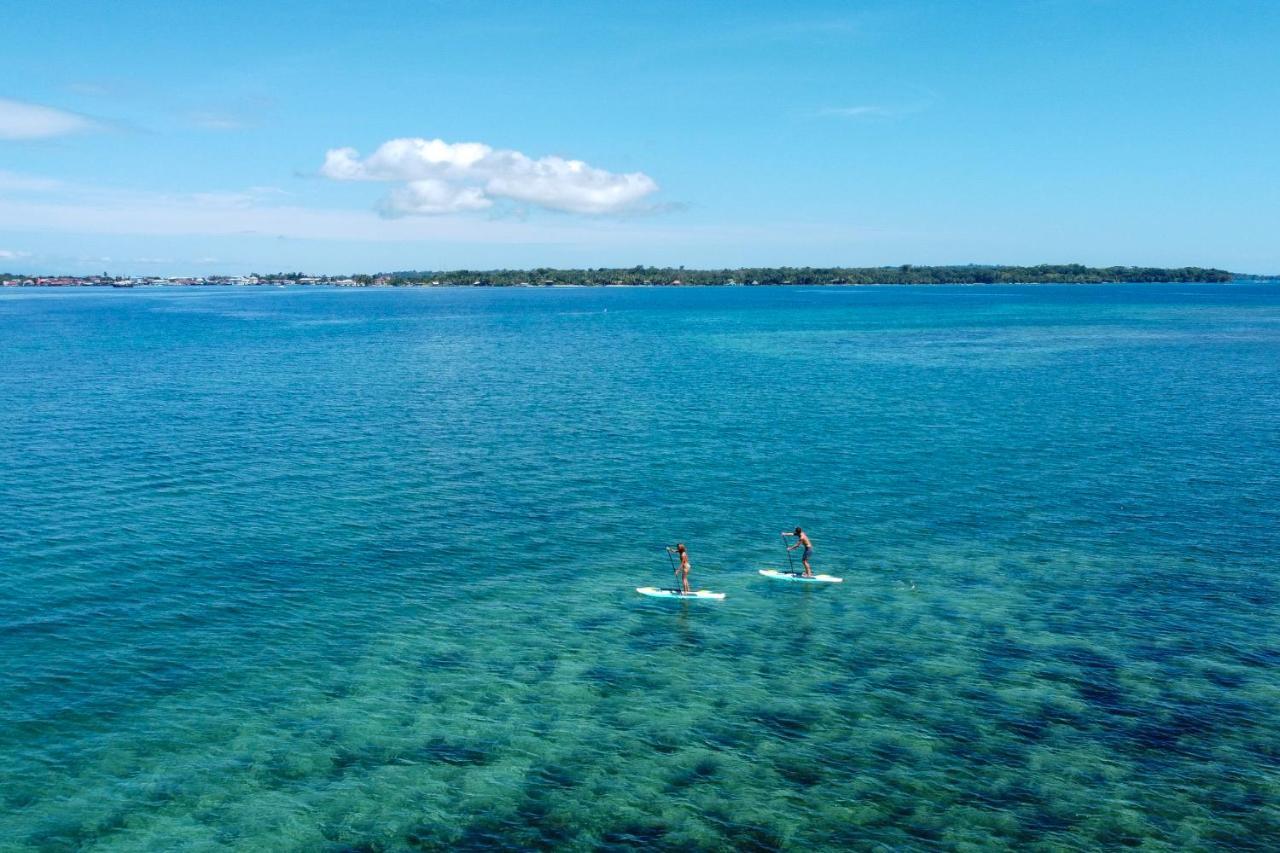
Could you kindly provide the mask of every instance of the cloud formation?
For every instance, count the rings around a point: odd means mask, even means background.
[[[491,207],[498,198],[558,211],[582,214],[606,214],[633,210],[639,201],[659,189],[653,179],[641,172],[620,174],[593,167],[582,161],[550,156],[535,159],[515,150],[496,149],[481,143],[448,143],[439,139],[403,138],[388,141],[363,160],[356,149],[347,147],[328,150],[321,171],[323,176],[340,181],[377,181],[402,183],[382,201],[380,208],[385,215],[426,215],[481,210]]]
[[[57,137],[91,129],[96,126],[93,121],[81,115],[51,107],[4,98],[0,98],[0,140],[30,140]]]
[[[63,186],[61,181],[47,178],[16,173],[0,169],[0,190],[23,192],[27,191],[44,192],[57,190]]]
[[[834,116],[854,118],[863,117],[891,117],[895,113],[891,110],[877,105],[864,105],[848,107],[829,107],[819,110],[818,115],[823,116]]]
[[[249,126],[246,121],[233,115],[218,112],[200,111],[195,111],[187,114],[188,120],[192,126],[199,129],[217,131],[230,131],[244,129]]]

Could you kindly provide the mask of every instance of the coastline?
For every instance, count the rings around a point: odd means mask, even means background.
[[[120,289],[151,285],[200,286],[273,286],[312,285],[350,287],[392,286],[405,287],[789,287],[908,285],[1140,284],[1151,283],[1225,283],[1244,280],[1275,280],[1271,277],[1203,267],[1089,267],[1077,264],[1021,266],[980,265],[917,266],[906,264],[894,267],[779,267],[692,269],[664,267],[470,270],[434,271],[411,270],[365,274],[307,274],[300,272],[234,275],[113,276],[108,274],[76,276],[0,273],[1,287],[34,286],[69,287],[108,286]]]
[[[62,284],[34,283],[0,284],[0,290],[123,290],[169,288],[234,289],[279,289],[283,288],[327,290],[345,289],[362,290],[459,290],[516,289],[539,290],[564,289],[641,289],[650,290],[679,289],[690,290],[732,288],[775,289],[809,288],[838,289],[977,287],[1096,287],[1184,285],[1193,284],[1228,286],[1280,284],[1280,277],[1255,277],[1234,278],[1223,281],[1191,280],[1098,281],[1076,282],[1042,281],[974,282],[957,281],[824,284],[820,283],[768,284],[602,284],[441,284],[419,283],[389,284],[342,284],[331,282],[308,283],[286,282],[265,282],[254,284],[238,284],[203,282],[187,283],[168,281],[148,282],[125,286],[106,284]]]

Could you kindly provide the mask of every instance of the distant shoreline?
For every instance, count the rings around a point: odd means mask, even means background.
[[[820,284],[702,284],[527,284],[505,285],[453,283],[445,284],[339,284],[332,282],[307,283],[266,281],[252,284],[213,282],[186,282],[148,281],[129,284],[110,284],[102,283],[72,284],[32,283],[10,284],[0,282],[0,290],[94,290],[178,288],[265,289],[297,288],[371,290],[548,289],[654,289],[805,288],[865,288],[898,287],[926,288],[941,287],[1038,287],[1203,284],[1231,285],[1250,284],[1280,284],[1280,277],[1248,276],[1219,281],[1172,280],[1063,282],[1047,281],[971,282],[908,282]]]
[[[563,269],[412,271],[343,275],[310,275],[300,272],[221,276],[164,276],[129,277],[108,275],[90,276],[34,276],[0,273],[0,286],[71,287],[107,286],[121,288],[151,285],[190,286],[276,286],[299,285],[354,287],[584,287],[633,286],[662,287],[944,285],[1117,284],[1210,283],[1280,280],[1274,277],[1236,273],[1212,268],[1096,267],[1070,264],[1027,266],[925,266],[903,265],[892,267],[787,267],[720,269],[658,268],[654,267]]]

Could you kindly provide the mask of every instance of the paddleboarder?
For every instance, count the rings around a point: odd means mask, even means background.
[[[787,547],[788,552],[803,547],[802,562],[804,569],[801,577],[814,577],[813,572],[809,562],[813,550],[812,543],[801,527],[797,526],[793,532],[781,532],[782,537],[790,537],[794,536],[797,540],[796,543]]]
[[[675,568],[675,575],[681,578],[681,588],[683,593],[688,594],[692,592],[688,580],[691,567],[686,548],[683,543],[677,543],[674,549],[667,547],[668,552],[678,554],[680,559],[679,566]]]

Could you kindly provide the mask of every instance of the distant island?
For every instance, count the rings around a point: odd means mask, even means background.
[[[1155,282],[1228,282],[1237,277],[1231,272],[1194,267],[1172,268],[1119,267],[1093,268],[1080,265],[998,266],[973,265],[957,266],[916,266],[908,264],[888,267],[771,267],[724,269],[699,269],[643,267],[586,269],[550,269],[434,272],[406,271],[384,275],[386,284],[425,285],[485,285],[496,286],[575,285],[592,286],[615,285],[690,286],[750,285],[754,286],[799,285],[954,284]]]
[[[222,285],[280,285],[448,287],[457,286],[516,287],[553,286],[773,286],[984,284],[1073,284],[1195,282],[1218,283],[1236,280],[1269,280],[1266,276],[1243,275],[1217,269],[1196,267],[1163,268],[1151,267],[1091,267],[1075,264],[1024,266],[981,265],[925,266],[908,265],[873,267],[776,267],[705,269],[654,267],[564,269],[413,271],[343,275],[309,275],[301,272],[257,274],[242,276],[151,277],[91,276],[30,276],[0,273],[0,286],[102,286],[129,287],[141,285],[217,286]]]

